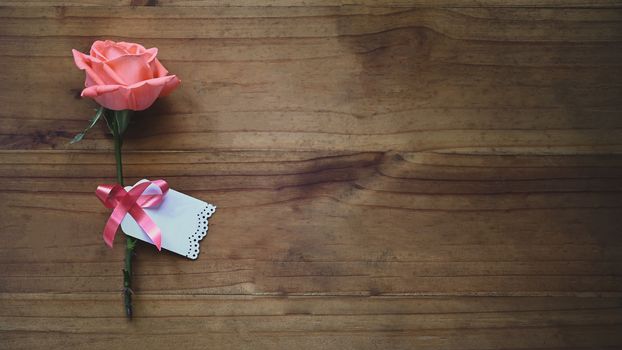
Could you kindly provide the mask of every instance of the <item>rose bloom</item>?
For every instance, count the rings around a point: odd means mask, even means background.
[[[95,41],[90,50],[90,55],[86,55],[76,50],[72,50],[75,63],[78,68],[86,72],[85,88],[80,95],[92,98],[104,107],[113,110],[143,110],[151,106],[158,97],[166,96],[180,84],[180,80],[174,75],[168,75],[168,72],[156,57],[158,52],[157,48],[146,49],[141,45],[134,43],[107,41]]]

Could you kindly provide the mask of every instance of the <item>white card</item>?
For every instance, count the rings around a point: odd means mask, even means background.
[[[155,208],[142,208],[161,230],[161,248],[165,249],[192,259],[197,259],[199,252],[199,242],[206,236],[208,229],[208,220],[217,208],[213,205],[174,190],[170,188],[159,207]],[[150,238],[140,227],[131,215],[127,214],[121,224],[122,231],[126,234],[153,245]],[[157,186],[152,184],[145,190],[143,194],[152,194],[159,193]],[[128,191],[134,186],[126,186],[124,190]],[[148,180],[142,179],[137,184]]]

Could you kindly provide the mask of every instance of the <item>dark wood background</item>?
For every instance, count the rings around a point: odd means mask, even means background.
[[[622,347],[622,180],[622,5],[619,1],[503,0],[323,1],[271,0],[195,1],[21,0],[0,2],[0,344],[2,349],[520,349],[618,349]],[[115,181],[111,139],[101,124],[76,146],[67,142],[85,126],[96,104],[78,97],[85,77],[72,63],[71,48],[86,52],[94,39],[135,41],[159,48],[161,61],[184,81],[178,90],[135,118],[125,145],[126,180],[166,178],[174,188],[218,205],[197,262],[141,245],[136,260],[136,316],[131,323],[124,318],[121,298],[122,236],[112,251],[104,245],[100,234],[109,213],[92,194],[98,184]]]

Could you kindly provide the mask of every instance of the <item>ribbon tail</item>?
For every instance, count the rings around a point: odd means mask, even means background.
[[[158,250],[161,251],[161,242],[162,238],[161,232],[159,228],[156,224],[147,214],[143,209],[135,205],[130,211],[130,215],[135,219],[137,223],[141,228],[149,237]]]
[[[116,210],[109,218],[105,226],[103,233],[103,238],[106,244],[111,248],[113,247],[113,241],[115,237],[116,233],[121,221],[116,217],[119,215],[115,215]]]
[[[124,218],[128,212],[128,207],[132,206],[136,199],[131,194],[125,193],[113,211],[108,220],[104,229],[104,240],[108,246],[112,248],[113,244],[112,242],[116,234],[117,230]]]

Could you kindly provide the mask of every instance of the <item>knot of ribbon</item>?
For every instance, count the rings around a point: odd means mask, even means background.
[[[142,208],[154,208],[160,205],[169,189],[167,182],[163,180],[155,180],[153,181],[145,181],[136,185],[128,191],[118,184],[106,184],[98,186],[96,191],[96,195],[104,205],[104,206],[113,210],[105,226],[103,234],[103,238],[106,244],[112,248],[114,238],[118,228],[125,216],[129,213],[141,228],[149,237],[158,250],[161,250],[161,230]],[[152,194],[143,194],[151,184],[156,185],[160,193]]]

